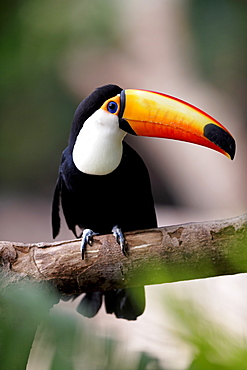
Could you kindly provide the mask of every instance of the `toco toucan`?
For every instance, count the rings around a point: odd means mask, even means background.
[[[115,85],[105,85],[97,89],[80,103],[75,113],[67,148],[63,152],[53,200],[52,215],[53,238],[58,235],[60,228],[59,206],[60,200],[67,225],[77,238],[82,236],[82,259],[87,242],[90,243],[94,233],[106,234],[112,231],[121,247],[123,252],[127,255],[123,232],[151,228],[157,227],[156,216],[148,171],[142,159],[124,140],[127,133],[135,135],[175,139],[202,145],[218,151],[233,160],[235,152],[235,142],[228,130],[212,117],[195,107],[176,98],[160,93],[151,91],[130,89],[124,90]],[[145,306],[145,296],[144,287],[87,293],[78,306],[78,311],[89,318],[97,314],[104,298],[106,313],[114,313],[119,318],[134,320],[143,313]],[[85,232],[77,236],[76,226]]]

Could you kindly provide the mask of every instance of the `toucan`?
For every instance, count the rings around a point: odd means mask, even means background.
[[[229,131],[216,120],[201,110],[177,98],[154,91],[131,89],[123,89],[116,85],[110,84],[98,88],[80,103],[75,112],[67,148],[63,152],[53,199],[52,210],[52,225],[54,238],[58,235],[60,228],[59,208],[61,203],[66,222],[69,228],[77,238],[82,237],[82,243],[81,248],[82,258],[86,258],[86,246],[90,244],[95,233],[102,234],[113,233],[124,254],[128,259],[128,250],[124,237],[124,232],[158,227],[148,171],[142,159],[133,148],[124,141],[126,134],[173,139],[194,143],[213,149],[232,159],[235,154],[235,141]],[[110,291],[86,293],[76,310],[88,318],[96,315],[104,300],[106,312],[127,320],[136,320],[143,312],[145,308],[145,296],[144,287],[137,287]],[[82,233],[77,234],[78,226]]]

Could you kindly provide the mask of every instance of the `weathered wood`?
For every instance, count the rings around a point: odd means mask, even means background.
[[[40,282],[49,281],[65,294],[76,294],[88,291],[96,291],[144,285],[155,284],[223,275],[247,272],[247,214],[232,219],[199,223],[192,223],[147,230],[131,232],[125,234],[129,249],[129,256],[125,257],[122,253],[119,246],[112,235],[95,236],[92,247],[88,246],[85,255],[85,260],[81,260],[80,245],[80,239],[50,243],[37,243],[27,244],[11,242],[0,242],[0,254],[4,271],[9,272],[6,285],[26,278]]]

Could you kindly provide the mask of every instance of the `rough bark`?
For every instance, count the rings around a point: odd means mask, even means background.
[[[2,263],[2,269],[6,276],[6,286],[22,280],[32,280],[36,282],[49,282],[56,286],[62,293],[70,295],[90,291],[98,291],[142,285],[146,285],[209,277],[247,272],[247,214],[231,219],[199,223],[191,223],[140,231],[130,232],[125,234],[129,249],[129,256],[125,257],[122,253],[119,246],[112,235],[95,236],[93,245],[87,247],[84,260],[81,259],[80,246],[80,240],[61,241],[52,243],[33,243],[27,244],[11,242],[0,242],[0,255]]]

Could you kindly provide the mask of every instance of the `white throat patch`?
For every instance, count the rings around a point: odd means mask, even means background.
[[[122,156],[122,141],[126,133],[119,128],[118,116],[114,115],[103,110],[99,109],[91,116],[86,120],[76,139],[74,146],[72,155],[74,163],[78,170],[87,174],[98,175],[104,175],[108,174],[116,169],[120,163]]]

